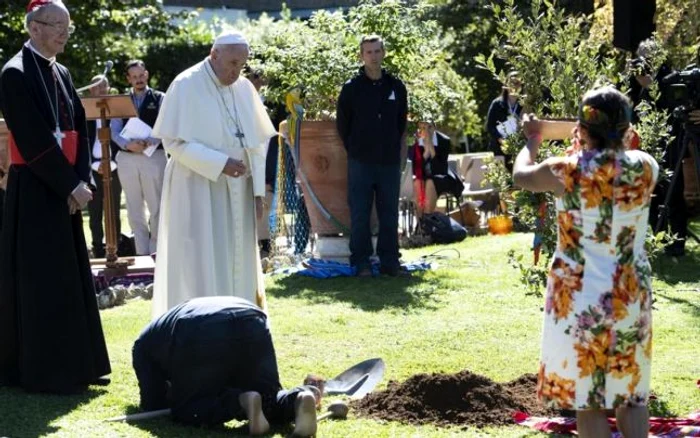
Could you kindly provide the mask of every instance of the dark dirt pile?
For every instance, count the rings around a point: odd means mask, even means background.
[[[390,381],[386,390],[370,394],[352,404],[356,415],[415,424],[461,425],[481,427],[513,424],[512,413],[517,410],[537,416],[556,416],[557,412],[546,409],[536,398],[536,374],[526,374],[510,382],[501,384],[465,370],[456,374],[418,374],[401,383]]]

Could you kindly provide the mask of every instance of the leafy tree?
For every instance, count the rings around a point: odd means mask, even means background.
[[[76,86],[88,83],[91,77],[102,72],[104,64],[107,60],[113,60],[117,74],[111,76],[114,85],[123,89],[127,86],[123,72],[124,65],[130,59],[143,57],[146,53],[147,42],[157,40],[165,40],[174,36],[180,32],[179,28],[172,23],[173,16],[162,9],[162,4],[157,0],[123,0],[116,2],[105,0],[82,0],[78,2],[65,1],[77,30],[71,37],[64,53],[60,55],[60,62],[70,67]],[[23,28],[27,0],[6,0],[0,6],[0,61],[5,62],[17,52],[28,38]]]
[[[293,20],[286,11],[282,20],[274,22],[266,18],[250,22],[244,32],[250,36],[255,58],[250,64],[261,67],[270,81],[267,98],[276,102],[282,102],[286,91],[301,84],[306,92],[305,107],[310,118],[328,118],[334,116],[336,100],[342,85],[356,73],[359,66],[359,42],[362,35],[379,34],[384,38],[387,51],[385,67],[404,81],[409,91],[409,110],[414,120],[431,120],[457,133],[476,133],[480,129],[472,93],[473,83],[457,75],[450,66],[446,52],[446,44],[438,24],[433,20],[425,20],[426,12],[432,7],[423,1],[409,4],[397,0],[381,1],[364,1],[344,14],[321,11],[314,13],[308,22]]]
[[[490,102],[500,93],[501,83],[488,71],[483,69],[474,59],[477,55],[490,53],[498,40],[498,18],[494,11],[493,6],[499,7],[507,3],[502,0],[472,0],[468,1],[458,0],[435,0],[436,8],[432,10],[431,15],[442,27],[447,33],[449,43],[447,47],[451,55],[450,63],[459,74],[474,81],[474,96],[477,106],[477,113],[485,118]],[[557,3],[557,7],[569,14],[587,14],[593,12],[593,0],[564,0]],[[517,0],[513,4],[519,8],[524,18],[529,17],[531,0]],[[499,68],[504,68],[506,60],[497,59],[493,60]]]
[[[158,88],[165,91],[178,74],[195,64],[201,61],[208,55],[215,37],[215,30],[221,25],[217,22],[206,24],[194,21],[194,17],[190,17],[181,23],[177,34],[159,38],[149,41],[143,59],[149,70],[152,84],[157,84]]]
[[[547,0],[533,0],[529,9],[525,11],[516,5],[516,0],[506,0],[503,6],[493,5],[498,31],[497,41],[492,52],[476,57],[478,64],[494,75],[503,79],[507,69],[517,69],[523,81],[524,106],[529,112],[556,117],[576,118],[581,97],[586,91],[599,85],[624,83],[624,63],[618,62],[622,54],[590,35],[590,26],[584,17],[568,15]],[[520,270],[522,283],[533,293],[540,293],[546,279],[546,267],[555,249],[556,231],[554,200],[550,193],[534,193],[514,189],[511,177],[502,167],[492,164],[488,176],[504,194],[512,212],[525,224],[540,235],[545,263],[533,266],[514,256],[513,262]],[[642,143],[640,147],[660,159],[662,143],[669,137],[665,116],[648,105],[641,109],[641,120],[637,126]],[[503,146],[506,153],[514,155],[525,145],[525,139],[520,133],[506,139]],[[561,155],[565,146],[557,142],[545,142],[540,149],[540,159],[555,155]],[[499,68],[494,59],[499,59],[507,65],[505,69]]]
[[[700,46],[700,9],[696,0],[656,0],[657,9],[655,21],[656,25],[657,38],[667,50],[669,63],[676,68],[681,69],[689,63],[698,61],[696,57]],[[611,0],[597,0],[591,32],[592,37],[602,42],[612,41],[613,23],[613,5]]]

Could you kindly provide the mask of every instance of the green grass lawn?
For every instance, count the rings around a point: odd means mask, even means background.
[[[517,273],[508,266],[505,254],[511,248],[526,253],[532,238],[528,233],[497,237],[491,236],[472,238],[451,247],[459,250],[440,253],[452,258],[438,261],[440,268],[408,279],[347,279],[316,280],[300,277],[278,277],[268,279],[269,311],[283,385],[298,385],[307,373],[314,372],[331,377],[363,359],[382,356],[387,366],[385,380],[404,380],[415,373],[432,372],[452,373],[466,369],[502,382],[537,370],[543,299],[525,295],[517,283]],[[219,431],[178,426],[163,418],[134,425],[107,423],[103,419],[137,411],[138,389],[130,364],[130,347],[150,315],[150,302],[137,301],[102,312],[113,370],[111,386],[93,389],[88,395],[69,397],[29,395],[17,390],[0,389],[0,436],[15,437],[57,436],[74,437],[188,437],[245,435],[240,423],[232,422]],[[658,414],[683,415],[700,408],[698,341],[700,337],[700,250],[692,243],[688,257],[660,260],[655,267],[654,353],[652,387],[660,401],[653,407]],[[351,414],[347,422],[321,422],[318,437],[524,437],[545,436],[517,426],[484,430],[412,426],[357,418]],[[403,252],[405,260],[412,260],[446,247],[431,247]],[[272,436],[284,436],[292,430],[285,429]]]

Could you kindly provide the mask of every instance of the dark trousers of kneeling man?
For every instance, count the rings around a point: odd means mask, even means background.
[[[316,405],[321,396],[315,388],[305,387],[283,390],[280,382],[275,352],[265,313],[253,304],[241,298],[227,296],[195,298],[179,305],[149,324],[140,335],[133,347],[133,364],[139,383],[142,409],[146,411],[171,408],[173,419],[183,423],[202,426],[217,426],[234,419],[249,420],[250,434],[255,435],[267,433],[271,424],[295,423],[295,435],[310,436],[316,433]]]

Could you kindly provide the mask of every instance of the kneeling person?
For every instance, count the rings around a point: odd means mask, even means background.
[[[237,297],[198,297],[179,305],[149,324],[140,335],[133,347],[133,365],[139,382],[142,410],[153,410],[171,408],[175,421],[196,425],[220,425],[233,419],[248,420],[251,435],[265,434],[272,424],[295,421],[294,434],[307,437],[316,433],[316,406],[322,394],[312,386],[298,387],[288,391],[283,390],[280,383],[275,353],[265,313],[252,303]]]

